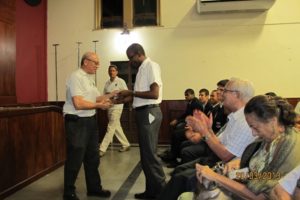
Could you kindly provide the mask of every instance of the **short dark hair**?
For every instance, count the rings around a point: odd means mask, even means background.
[[[222,79],[224,80],[220,80],[217,84],[217,86],[225,87],[225,86],[229,80],[230,79]]]
[[[186,95],[191,94],[189,95],[194,95],[195,94],[193,89],[189,88],[185,90],[184,94]]]
[[[199,95],[201,93],[205,93],[206,97],[207,96],[209,95],[209,91],[205,88],[203,88],[199,90]]]
[[[113,68],[115,68],[116,71],[118,71],[118,67],[116,65],[110,64],[112,65],[109,65],[108,69]]]
[[[135,54],[136,55],[144,55],[145,57],[145,52],[143,47],[141,47],[143,46],[137,43],[134,43],[132,44],[127,48],[126,53],[128,54],[129,51]]]
[[[276,97],[277,96],[276,93],[272,92],[269,92],[265,93],[265,95],[273,97]]]

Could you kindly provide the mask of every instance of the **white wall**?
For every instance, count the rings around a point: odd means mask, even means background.
[[[300,97],[300,84],[296,82],[300,76],[300,47],[300,0],[278,0],[268,12],[216,14],[198,15],[195,6],[195,0],[161,0],[162,27],[136,28],[132,30],[130,36],[137,36],[132,41],[141,43],[145,47],[146,54],[161,65],[164,88],[164,99],[182,99],[184,90],[191,87],[197,92],[200,88],[215,89],[215,85],[220,79],[234,77],[246,78],[254,83],[257,94],[273,91],[284,97]],[[48,0],[48,92],[49,100],[55,100],[55,77],[54,48],[52,44],[59,43],[58,50],[58,100],[65,100],[65,81],[69,74],[77,68],[77,41],[83,42],[80,47],[81,54],[86,51],[94,49],[93,40],[99,40],[96,51],[100,54],[101,66],[97,73],[97,84],[101,92],[105,81],[108,79],[107,68],[110,61],[127,60],[125,53],[126,47],[130,42],[121,40],[117,44],[123,44],[123,47],[115,44],[120,35],[121,30],[115,29],[94,30],[94,0]]]

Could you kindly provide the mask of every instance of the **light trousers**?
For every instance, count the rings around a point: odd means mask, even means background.
[[[125,135],[121,126],[120,120],[122,112],[123,109],[109,109],[108,112],[108,116],[109,122],[107,127],[107,131],[104,137],[100,146],[100,151],[105,152],[106,152],[107,149],[109,145],[112,141],[113,140],[113,136],[116,135],[117,138],[120,143],[121,143],[122,147],[126,147],[130,146],[130,145]]]

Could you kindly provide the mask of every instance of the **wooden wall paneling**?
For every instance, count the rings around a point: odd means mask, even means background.
[[[16,170],[16,166],[12,164],[15,159],[14,157],[15,153],[14,155],[13,141],[8,131],[8,118],[4,117],[0,119],[0,162],[1,160],[0,169],[0,175],[1,179],[0,184],[0,193],[7,188],[7,185],[13,185],[14,176],[15,175],[11,174],[11,170]],[[1,196],[0,194],[0,198],[1,200]]]
[[[17,109],[7,110],[7,112],[0,112],[0,145],[0,153],[1,163],[6,163],[0,165],[0,175],[1,179],[0,190],[0,199],[10,194],[60,166],[64,163],[66,153],[65,150],[65,137],[62,112],[57,110],[57,108],[46,106],[46,107],[31,108],[19,111]]]
[[[53,160],[57,163],[65,159],[66,157],[66,150],[65,152],[66,146],[66,139],[64,127],[64,121],[62,113],[53,112],[53,110],[50,114],[51,123],[52,125],[50,131],[51,129],[51,139],[52,145],[51,145],[53,150],[52,152]]]
[[[0,62],[0,104],[16,103],[16,93],[15,72],[16,42],[15,23],[15,0],[1,0],[0,3]]]
[[[289,102],[291,104],[295,107],[300,100],[300,98],[287,98],[287,99]]]
[[[170,142],[171,135],[170,135],[172,131],[170,125],[169,125],[172,120],[177,118],[181,116],[185,111],[186,107],[186,101],[184,100],[165,100],[161,103],[161,107],[163,115],[163,121],[161,127],[159,139],[159,144],[169,144]]]

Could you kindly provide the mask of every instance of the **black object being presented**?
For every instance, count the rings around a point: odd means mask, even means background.
[[[28,5],[32,6],[36,6],[40,4],[41,2],[41,0],[24,0]]]

